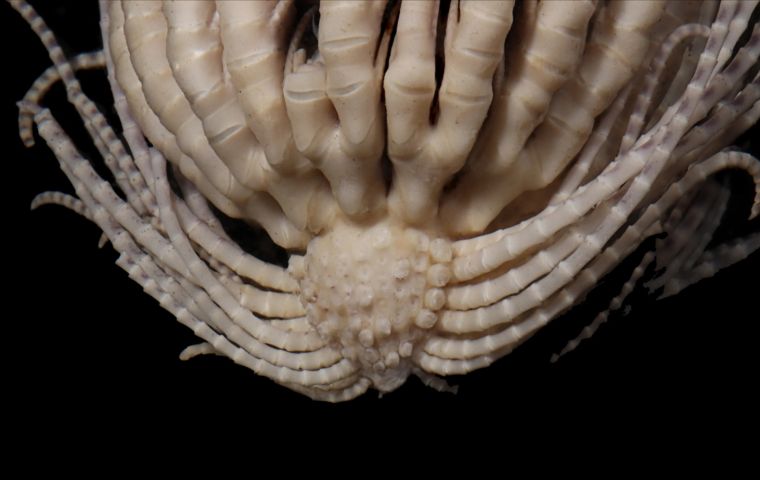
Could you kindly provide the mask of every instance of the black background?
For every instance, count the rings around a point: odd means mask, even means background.
[[[189,330],[179,324],[113,263],[117,256],[109,246],[98,250],[99,229],[67,210],[49,206],[30,213],[28,205],[36,193],[52,189],[71,191],[52,154],[42,145],[26,151],[15,134],[15,103],[49,63],[42,46],[19,16],[4,4],[0,4],[6,63],[13,69],[2,95],[3,174],[5,264],[3,338],[9,357],[5,366],[14,386],[10,391],[29,436],[75,429],[101,435],[120,429],[157,429],[182,421],[186,425],[236,425],[243,429],[291,423],[305,435],[325,425],[348,427],[357,419],[371,419],[375,426],[401,432],[411,422],[428,422],[440,425],[492,424],[494,430],[520,422],[536,424],[543,419],[605,425],[649,425],[699,433],[705,428],[758,430],[758,331],[760,258],[758,254],[673,298],[656,303],[639,295],[629,316],[615,315],[593,338],[555,365],[548,358],[600,310],[629,271],[617,272],[586,305],[561,318],[514,353],[488,368],[451,381],[461,387],[457,396],[433,392],[414,379],[382,400],[372,391],[348,404],[332,405],[313,402],[222,358],[205,357],[182,363],[177,356],[185,346],[197,342]],[[43,3],[40,11],[71,54],[99,47],[98,14],[90,2]],[[99,91],[98,74],[83,75],[85,89]],[[747,195],[751,184],[738,182]],[[60,87],[51,96],[63,98]],[[107,105],[108,97],[94,96]]]

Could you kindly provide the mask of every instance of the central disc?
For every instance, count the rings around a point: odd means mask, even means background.
[[[302,268],[292,268],[301,283],[301,300],[306,309],[308,320],[331,347],[339,349],[344,357],[357,363],[364,376],[372,380],[376,389],[390,391],[403,383],[412,367],[406,359],[412,356],[417,345],[436,324],[439,310],[445,305],[444,285],[449,281],[451,252],[448,242],[441,239],[431,240],[427,233],[385,220],[369,228],[340,221],[332,230],[316,238],[309,244]]]

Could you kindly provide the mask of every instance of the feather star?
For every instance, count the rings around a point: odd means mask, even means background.
[[[439,390],[454,390],[443,378],[487,367],[573,308],[588,325],[553,358],[568,354],[609,318],[622,312],[636,291],[667,298],[735,263],[757,264],[760,163],[752,155],[751,133],[760,114],[758,2],[511,2],[507,1],[239,2],[101,2],[101,23],[105,49],[65,56],[42,18],[24,1],[10,0],[42,40],[53,62],[19,103],[21,139],[29,146],[39,139],[51,149],[74,187],[74,195],[45,192],[32,205],[62,204],[95,223],[118,254],[117,265],[203,342],[184,349],[182,359],[217,353],[310,398],[334,402],[355,398],[371,388],[390,393],[412,376]],[[93,145],[81,147],[72,120],[61,121],[53,101],[42,105],[44,94],[60,80]],[[111,96],[93,103],[84,82],[92,69],[106,69]],[[131,348],[138,351],[155,326],[141,322]],[[622,276],[607,275],[622,264]],[[34,241],[46,249],[50,237]]]

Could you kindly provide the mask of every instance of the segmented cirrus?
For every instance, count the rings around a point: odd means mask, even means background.
[[[239,2],[102,2],[103,52],[66,59],[42,21],[25,2],[11,1],[41,37],[54,63],[20,104],[23,141],[32,143],[31,122],[61,162],[79,197],[43,193],[34,204],[61,203],[94,220],[120,255],[117,263],[205,342],[184,351],[186,358],[201,353],[219,353],[313,399],[349,400],[370,388],[393,391],[413,373],[438,388],[447,388],[439,376],[464,373],[491,364],[584,297],[601,277],[653,235],[659,239],[609,306],[615,311],[653,263],[657,273],[645,286],[669,296],[760,248],[758,233],[713,246],[710,242],[728,202],[729,189],[711,176],[725,168],[743,168],[760,186],[760,162],[727,146],[758,120],[760,31],[752,18],[758,2],[501,2],[497,1]],[[39,100],[52,83],[61,79],[115,180],[103,180]],[[118,136],[81,89],[73,70],[106,65],[122,130]],[[288,268],[267,262],[241,247],[226,229],[232,218],[261,228],[289,254]],[[605,311],[593,322],[590,332],[607,317]],[[760,211],[758,186],[752,217]]]

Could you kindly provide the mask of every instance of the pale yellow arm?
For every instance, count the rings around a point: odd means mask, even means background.
[[[480,337],[453,338],[435,337],[428,340],[416,359],[423,368],[434,373],[443,374],[460,374],[488,364],[509,352],[547,322],[572,305],[578,297],[595,285],[603,275],[633,250],[642,238],[661,229],[657,222],[669,208],[683,198],[684,194],[698,186],[717,171],[728,168],[741,168],[751,175],[755,183],[756,194],[752,212],[757,212],[760,200],[760,169],[755,159],[745,154],[734,152],[720,154],[694,167],[683,179],[670,187],[656,202],[649,206],[640,218],[633,224],[629,225],[617,240],[599,254],[589,266],[576,273],[560,290],[546,291],[542,294],[543,281],[534,284],[526,298],[513,297],[513,306],[503,302],[501,309],[507,314],[501,319],[513,319],[505,322],[507,326],[496,333],[488,333]],[[454,314],[467,322],[458,324],[462,328],[467,323],[469,331],[487,331],[490,325],[489,314],[482,309]],[[756,238],[750,237],[734,249],[737,259],[759,245]],[[446,330],[453,326],[451,313],[444,312],[441,319],[441,326]],[[532,306],[528,297],[535,297]]]
[[[611,103],[615,96],[637,72],[649,49],[648,31],[661,15],[664,4],[660,2],[633,3],[615,2],[608,5],[596,21],[590,42],[583,51],[583,58],[577,70],[552,98],[546,116],[520,151],[516,161],[496,175],[473,174],[470,179],[463,178],[457,187],[445,201],[443,216],[454,232],[461,233],[482,230],[510,202],[522,191],[540,188],[552,182],[576,155],[590,135],[596,117]]]
[[[179,167],[183,175],[195,184],[207,199],[227,215],[234,218],[241,218],[243,214],[238,205],[225,196],[207,180],[192,160],[179,149],[174,135],[165,128],[156,114],[149,107],[143,93],[141,83],[135,71],[126,42],[124,31],[124,17],[120,2],[108,2],[110,23],[109,46],[115,69],[116,79],[123,90],[131,113],[143,132],[150,142],[164,154],[171,162]]]
[[[248,125],[266,151],[267,160],[274,169],[283,174],[295,170],[312,169],[311,163],[298,152],[293,142],[291,127],[287,116],[282,89],[284,78],[285,61],[287,52],[285,35],[293,19],[293,2],[218,0],[216,6],[219,16],[221,39],[224,49],[224,64],[237,93],[238,100],[246,115]]]
[[[181,150],[193,160],[201,171],[220,192],[236,203],[242,203],[252,194],[251,190],[241,185],[231,174],[228,167],[223,164],[210,147],[204,134],[201,122],[193,113],[187,100],[175,80],[166,55],[166,35],[168,30],[161,3],[148,1],[129,1],[121,3],[124,14],[124,31],[133,66],[142,84],[142,89],[150,109],[154,111],[162,123],[177,139],[177,143]]]
[[[257,192],[267,192],[277,200],[278,207],[266,207],[276,212],[282,207],[286,216],[297,224],[300,230],[308,224],[310,201],[315,189],[320,186],[320,178],[307,172],[291,172],[283,177],[269,167],[264,149],[246,123],[245,113],[239,104],[232,84],[224,75],[219,27],[214,22],[215,9],[213,3],[197,1],[165,2],[163,10],[169,27],[167,37],[167,54],[174,76],[196,115],[201,121],[210,145],[239,182]],[[256,208],[260,211],[272,202],[259,194],[255,204],[245,209]],[[304,242],[299,240],[297,245],[289,241],[288,246],[303,246]],[[277,216],[263,212],[265,216]]]
[[[246,187],[256,191],[266,191],[265,155],[256,138],[247,127],[244,113],[239,106],[231,85],[224,77],[222,58],[222,49],[218,26],[212,24],[215,12],[214,3],[195,0],[164,2],[162,11],[167,23],[166,44],[166,55],[175,80],[201,124],[211,147],[237,180]]]
[[[406,1],[402,3],[396,40],[385,83],[389,134],[388,152],[394,166],[394,182],[390,197],[391,212],[413,224],[420,224],[436,216],[440,196],[444,185],[464,164],[486,117],[493,97],[492,84],[495,71],[503,59],[505,38],[511,27],[514,1],[455,1],[450,4],[444,47],[444,71],[436,105],[431,105],[435,92],[435,61],[438,12],[438,3]]]
[[[310,58],[299,44],[312,18],[307,14],[297,28],[286,63],[284,86],[285,101],[296,145],[328,179],[333,193],[342,211],[351,217],[358,218],[382,211],[385,204],[385,185],[380,163],[384,148],[384,125],[380,97],[381,80],[389,41],[390,30],[380,31],[385,2],[321,3],[322,14],[319,31],[319,53]]]
[[[595,8],[594,1],[580,2],[551,1],[539,3],[535,12],[523,12],[520,26],[509,49],[506,76],[495,100],[490,120],[483,133],[483,137],[475,146],[457,187],[443,199],[441,217],[456,233],[468,233],[482,229],[501,210],[500,203],[512,199],[524,190],[519,179],[510,170],[520,154],[529,136],[545,117],[555,92],[572,76],[583,55],[587,27]]]
[[[264,227],[276,243],[287,248],[302,248],[308,241],[309,236],[300,231],[285,217],[277,204],[265,193],[255,192],[241,184],[232,174],[229,168],[211,147],[203,129],[203,124],[193,111],[187,98],[177,83],[166,55],[166,42],[168,26],[160,3],[136,1],[121,3],[124,14],[124,31],[131,62],[140,81],[147,108],[155,113],[163,126],[176,137],[180,150],[193,161],[202,174],[219,192],[239,206],[242,217],[258,223]],[[229,159],[234,165],[239,159],[231,155]]]

